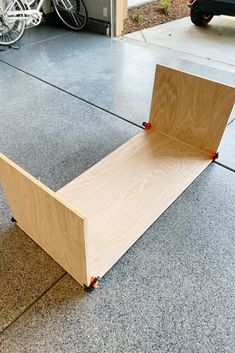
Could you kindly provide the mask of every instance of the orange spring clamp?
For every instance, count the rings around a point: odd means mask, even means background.
[[[99,286],[100,278],[98,277],[91,277],[90,281],[90,285],[88,286],[87,287],[84,283],[84,289],[88,292],[90,292],[98,288]]]
[[[144,126],[144,128],[149,130],[149,128],[150,130],[152,126],[150,122],[144,122],[143,121],[142,126]]]
[[[212,151],[210,155],[210,157],[213,161],[217,159],[218,159],[219,155],[219,153],[215,151]]]

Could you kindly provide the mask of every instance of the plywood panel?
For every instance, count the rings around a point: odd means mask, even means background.
[[[197,147],[209,153],[217,150],[235,101],[235,88],[211,81],[163,66],[158,65],[157,68],[153,92],[150,118],[153,128],[175,138]]]
[[[87,251],[89,266],[92,272],[90,275],[101,276],[110,268],[182,192],[208,165],[211,161],[208,156],[195,149],[156,132],[144,131],[129,141],[83,174],[61,189],[57,193],[73,207],[78,208],[87,215],[88,225],[88,244]]]
[[[55,193],[47,188],[4,156],[0,154],[0,180],[3,185],[11,208],[19,226],[71,274],[79,283],[88,285],[91,276],[103,276],[110,268],[211,162],[210,153],[217,149],[235,99],[235,89],[162,66],[158,66],[152,101],[151,117],[152,129],[143,131],[83,174]]]
[[[84,217],[79,213],[70,207],[53,192],[0,153],[0,180],[5,192],[14,217],[17,221],[17,225],[36,242],[66,270],[81,284],[88,284],[86,264],[85,239],[85,230],[86,222]]]

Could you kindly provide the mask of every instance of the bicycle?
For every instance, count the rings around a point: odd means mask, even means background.
[[[41,22],[43,13],[42,11],[42,6],[45,0],[0,0],[0,45],[6,46],[10,46],[20,40],[24,33],[26,26],[38,26]],[[88,19],[88,15],[86,7],[83,0],[52,0],[54,8],[61,21],[69,28],[77,31],[81,30],[86,26]]]

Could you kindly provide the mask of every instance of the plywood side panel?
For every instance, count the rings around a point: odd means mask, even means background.
[[[17,221],[17,225],[36,242],[53,258],[81,284],[88,284],[89,281],[87,277],[85,243],[85,232],[86,222],[84,217],[70,207],[52,191],[27,173],[21,168],[0,153],[0,181],[5,192],[14,217]]]
[[[115,263],[146,230],[211,162],[207,156],[196,149],[183,144],[159,133],[144,131],[129,141],[90,169],[57,192],[64,199],[74,208],[78,207],[88,218],[88,244],[87,251],[90,275],[101,276]]]
[[[158,65],[156,70],[156,74],[153,92],[150,118],[153,128],[175,138],[205,151],[209,154],[213,151],[217,151],[221,139],[233,107],[235,100],[235,88],[228,86],[166,67]]]

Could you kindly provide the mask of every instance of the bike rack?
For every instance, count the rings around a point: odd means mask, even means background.
[[[0,156],[0,179],[17,225],[37,243],[82,285],[90,290],[98,286],[98,281],[149,227],[195,179],[212,161],[217,150],[235,101],[235,88],[166,67],[158,65],[154,84],[150,117],[147,128],[87,171],[56,192],[52,191],[2,154]]]

